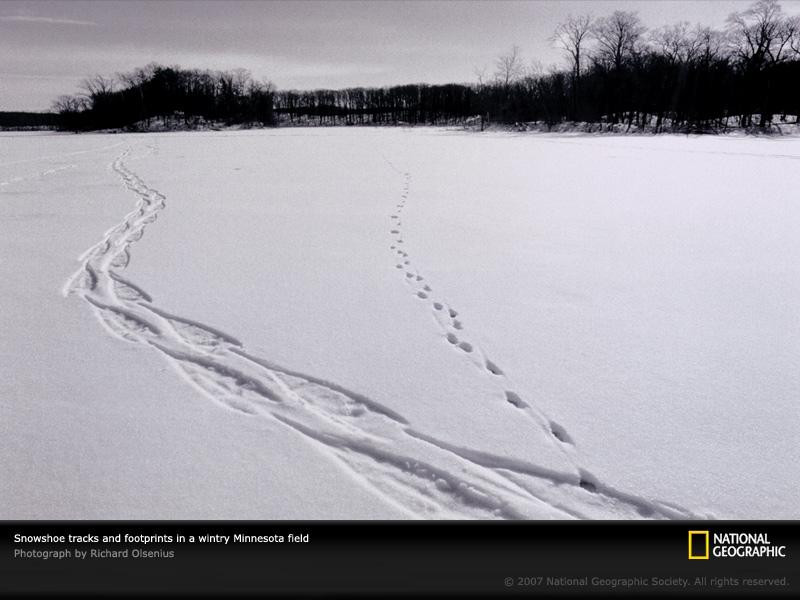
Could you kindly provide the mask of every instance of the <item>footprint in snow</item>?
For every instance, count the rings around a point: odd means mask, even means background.
[[[512,391],[506,391],[505,396],[506,394],[506,399],[509,403],[518,408],[527,408],[528,406],[520,397],[518,394]]]

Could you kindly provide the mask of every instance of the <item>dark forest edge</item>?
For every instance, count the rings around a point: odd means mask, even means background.
[[[335,90],[279,91],[268,81],[255,81],[247,70],[209,71],[153,64],[110,78],[98,75],[83,82],[81,95],[62,96],[53,104],[55,127],[69,131],[183,129],[225,126],[326,125],[463,125],[483,129],[488,123],[527,128],[562,130],[571,126],[582,131],[719,132],[734,128],[770,131],[780,122],[795,123],[800,110],[800,16],[787,17],[776,0],[760,0],[744,11],[731,14],[723,31],[684,22],[647,31],[635,12],[617,11],[607,17],[571,16],[558,26],[551,39],[564,51],[569,68],[544,70],[535,63],[526,66],[516,46],[496,59],[492,75],[476,68],[477,83],[436,85],[415,84],[376,88],[360,87]]]

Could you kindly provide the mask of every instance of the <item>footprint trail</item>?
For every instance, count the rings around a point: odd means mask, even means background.
[[[438,295],[419,270],[413,267],[408,252],[397,245],[403,242],[402,218],[410,193],[412,179],[410,172],[398,170],[393,164],[389,163],[393,170],[403,178],[400,197],[395,209],[390,215],[390,234],[393,244],[389,247],[395,254],[406,260],[396,266],[403,269],[404,281],[416,299],[429,303],[433,319],[440,331],[443,341],[453,350],[471,362],[486,376],[496,382],[499,392],[497,397],[498,407],[507,406],[533,421],[537,427],[546,433],[574,466],[579,488],[595,496],[600,496],[633,509],[636,518],[705,518],[673,504],[661,503],[618,490],[600,481],[579,464],[574,440],[564,427],[551,419],[541,410],[521,397],[501,366],[487,356],[483,349],[470,339],[464,321],[459,312]],[[461,449],[439,443],[439,447],[445,447],[479,464],[508,471],[509,480],[520,483],[520,472],[531,476],[543,476],[544,470],[529,466],[523,467],[512,459],[489,458],[483,453]],[[569,504],[550,498],[552,504],[561,508],[571,506],[570,513],[578,518],[586,515]],[[562,476],[555,476],[552,481],[563,481]],[[414,434],[423,439],[430,439],[420,434]],[[514,464],[516,468],[500,466]]]
[[[486,453],[439,440],[413,427],[401,414],[369,397],[332,382],[282,366],[248,351],[236,336],[185,316],[176,315],[159,308],[150,294],[121,274],[130,263],[132,248],[167,207],[165,194],[150,186],[126,164],[134,150],[129,147],[110,165],[134,200],[134,208],[78,258],[79,266],[63,287],[63,295],[81,298],[107,332],[120,340],[157,353],[192,387],[222,408],[245,418],[266,419],[327,454],[361,485],[414,518],[532,519],[537,518],[634,518],[645,514],[652,518],[688,518],[696,516],[682,508],[647,500],[615,490],[580,470],[554,471],[531,463]],[[445,311],[441,310],[453,320],[455,311]],[[411,282],[423,281],[417,274]]]

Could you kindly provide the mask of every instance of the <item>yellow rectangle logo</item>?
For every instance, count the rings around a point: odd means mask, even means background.
[[[688,531],[688,560],[709,560],[709,530],[699,531]],[[702,553],[699,552],[697,546],[702,547]],[[704,537],[704,541],[699,539],[701,536]]]

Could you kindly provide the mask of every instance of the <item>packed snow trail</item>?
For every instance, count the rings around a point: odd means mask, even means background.
[[[576,466],[574,471],[555,471],[527,461],[508,458],[440,441],[411,426],[402,415],[374,400],[330,382],[280,366],[248,352],[234,336],[204,324],[160,310],[145,291],[119,274],[130,262],[130,250],[167,205],[165,195],[147,184],[123,162],[132,151],[127,149],[113,162],[112,168],[136,199],[135,208],[78,258],[81,265],[63,288],[64,295],[76,294],[84,299],[105,329],[122,340],[150,348],[160,353],[188,383],[224,408],[257,417],[274,419],[305,440],[319,445],[346,465],[355,480],[383,495],[385,499],[415,518],[537,519],[542,518],[638,518],[683,519],[700,517],[685,509],[615,490]],[[557,443],[570,444],[566,431],[558,433],[552,421],[541,421],[552,430]],[[486,369],[498,377],[503,372],[482,356]],[[450,326],[457,316],[449,309]]]

